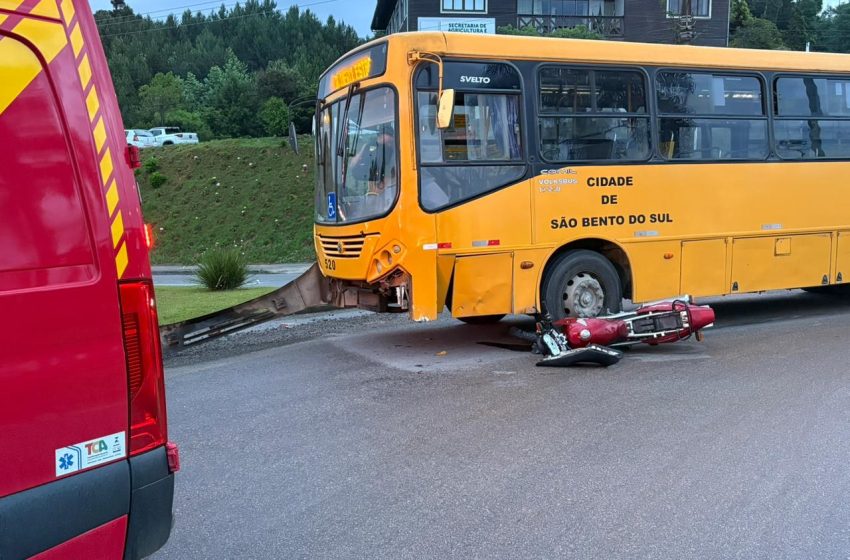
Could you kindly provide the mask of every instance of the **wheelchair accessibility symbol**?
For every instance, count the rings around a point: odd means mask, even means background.
[[[328,201],[327,210],[327,215],[328,219],[336,219],[336,193],[331,192],[327,196],[327,203]]]

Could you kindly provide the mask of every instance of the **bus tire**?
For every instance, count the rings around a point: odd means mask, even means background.
[[[493,324],[498,322],[502,320],[505,316],[505,314],[494,314],[492,315],[487,315],[464,317],[459,317],[458,319],[463,322],[470,325],[478,325]]]
[[[622,286],[618,273],[610,261],[600,254],[589,250],[573,250],[560,255],[552,264],[545,276],[541,290],[541,300],[543,311],[548,313],[554,321],[570,316],[591,317],[620,312],[622,304]]]

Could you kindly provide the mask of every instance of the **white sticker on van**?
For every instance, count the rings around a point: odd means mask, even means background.
[[[121,432],[61,448],[55,450],[55,460],[56,476],[60,477],[94,466],[121,458],[126,457],[126,432]]]

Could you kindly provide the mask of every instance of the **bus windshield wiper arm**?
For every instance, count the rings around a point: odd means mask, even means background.
[[[337,147],[337,157],[343,157],[345,152],[345,143],[347,142],[348,134],[348,118],[351,102],[355,89],[356,84],[351,84],[348,89],[344,110],[340,125],[342,127],[339,132]]]

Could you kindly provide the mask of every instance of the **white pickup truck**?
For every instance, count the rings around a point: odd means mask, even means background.
[[[148,130],[154,137],[156,142],[156,146],[162,146],[180,144],[197,144],[199,141],[196,133],[191,133],[183,132],[177,127],[157,127]]]

